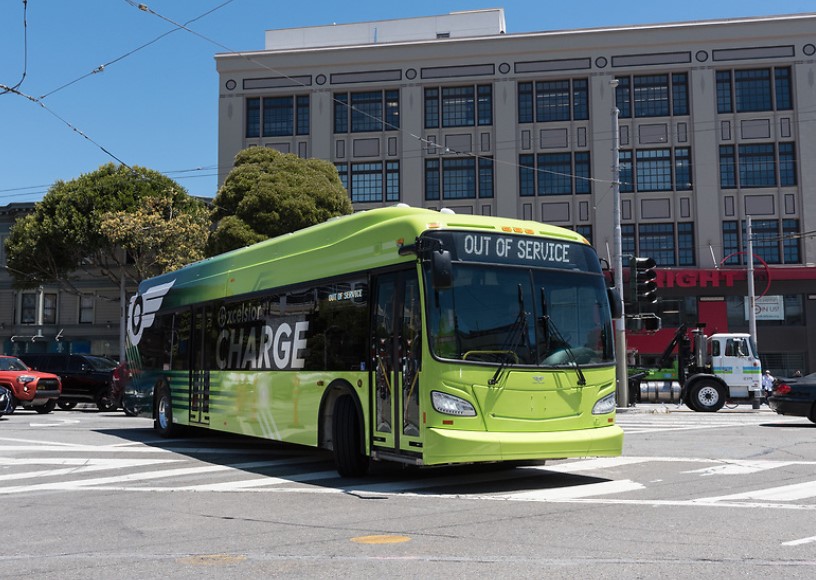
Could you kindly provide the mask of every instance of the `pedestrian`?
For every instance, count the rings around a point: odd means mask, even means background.
[[[770,370],[766,370],[762,378],[762,391],[764,396],[764,400],[767,405],[768,402],[768,397],[771,393],[773,389],[774,378],[771,374]]]

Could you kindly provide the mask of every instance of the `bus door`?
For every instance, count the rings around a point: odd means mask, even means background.
[[[375,297],[373,302],[372,329],[372,412],[373,448],[400,453],[421,452],[419,403],[420,395],[421,311],[418,280],[414,270],[381,275],[374,281]]]
[[[205,307],[197,307],[194,312],[192,330],[189,393],[189,421],[191,425],[209,425],[210,373],[206,354],[209,348],[208,339],[212,325],[212,317],[208,317]]]

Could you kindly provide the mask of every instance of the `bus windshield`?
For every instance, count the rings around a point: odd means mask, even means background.
[[[554,367],[577,364],[583,365],[608,364],[614,360],[613,335],[604,280],[602,276],[574,270],[542,269],[456,262],[452,266],[453,282],[450,288],[433,289],[428,281],[428,313],[430,342],[433,353],[439,358],[516,366]]]

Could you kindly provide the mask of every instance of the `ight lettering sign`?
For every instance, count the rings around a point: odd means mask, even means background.
[[[659,288],[728,288],[733,287],[737,276],[737,272],[732,270],[665,270],[658,269],[656,281]]]

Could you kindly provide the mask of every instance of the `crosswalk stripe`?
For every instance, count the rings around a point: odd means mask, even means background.
[[[705,498],[701,498],[695,501],[704,502],[724,502],[742,500],[790,501],[795,501],[812,498],[816,497],[816,481],[810,481],[783,486],[761,489],[735,494]]]

